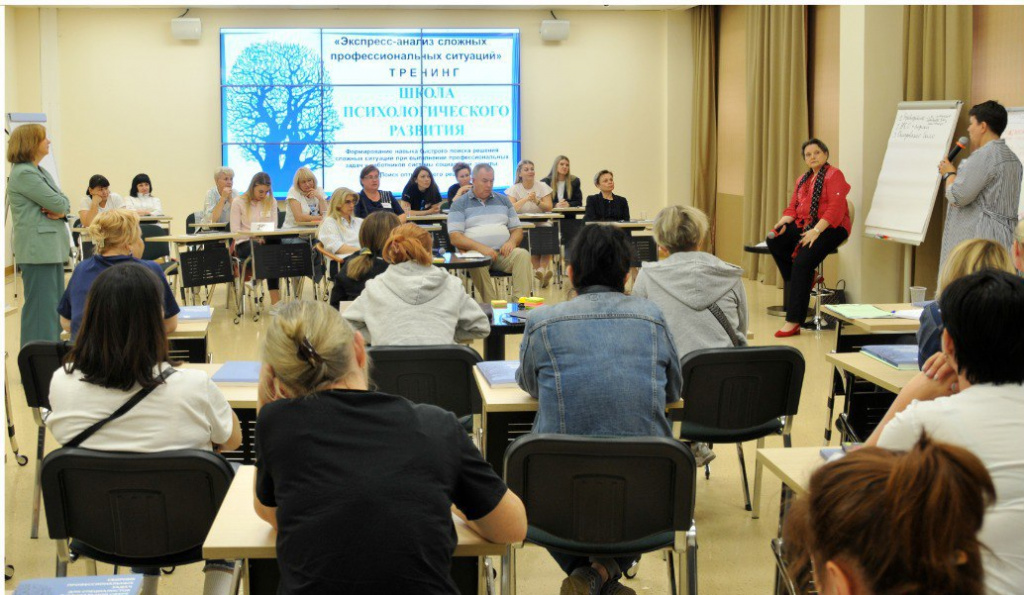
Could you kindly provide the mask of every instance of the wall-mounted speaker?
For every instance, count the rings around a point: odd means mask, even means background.
[[[545,20],[541,21],[540,34],[542,41],[563,41],[568,39],[570,28],[570,21],[566,20]]]
[[[201,21],[199,18],[176,18],[171,20],[171,33],[174,38],[180,40],[199,40],[202,32]]]

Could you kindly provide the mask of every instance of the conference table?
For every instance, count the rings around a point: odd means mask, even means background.
[[[241,579],[246,595],[275,595],[280,575],[276,560],[276,531],[256,514],[254,507],[255,465],[243,465],[238,469],[203,545],[204,559],[218,559],[239,560],[242,564]],[[457,537],[451,574],[463,595],[478,594],[480,582],[484,577],[485,565],[480,563],[481,556],[503,556],[507,546],[488,541],[475,532],[463,521],[453,514],[452,519]],[[345,535],[324,537],[344,539]]]
[[[253,230],[234,232],[239,239],[246,238],[252,241],[271,238],[278,239],[290,236],[298,236],[306,239],[309,249],[308,260],[304,257],[296,257],[290,247],[300,244],[268,243],[253,246],[250,255],[254,279],[283,279],[308,276],[313,277],[315,269],[313,242],[318,230],[316,226],[304,226],[290,229],[275,229],[268,231],[257,231]],[[237,312],[234,322],[238,323],[243,313],[244,301],[244,273],[239,275],[237,292]],[[262,313],[263,297],[253,294],[255,309],[252,320],[257,321]],[[313,283],[314,299],[319,299],[317,285]]]
[[[844,401],[844,406],[835,423],[840,431],[842,442],[859,442],[866,440],[871,431],[876,427],[890,407],[895,397],[909,381],[918,374],[919,370],[901,370],[887,364],[860,352],[826,354],[826,361],[834,366],[836,371],[844,375],[848,386],[858,386],[860,379],[870,386],[853,391],[853,398],[848,397]]]
[[[821,449],[817,447],[793,447],[789,448],[762,448],[757,450],[757,462],[763,465],[766,470],[776,475],[782,482],[782,490],[780,502],[778,537],[772,540],[771,546],[776,562],[776,578],[774,590],[775,595],[786,592],[795,593],[793,581],[786,569],[782,553],[782,533],[786,516],[794,496],[803,496],[808,492],[811,475],[826,462],[821,456]]]
[[[919,320],[892,317],[878,318],[849,318],[824,306],[823,311],[837,319],[836,342],[832,355],[858,352],[865,345],[901,343],[916,343],[914,335],[919,327]],[[888,408],[894,396],[887,393],[880,395],[875,387],[882,386],[871,382],[867,377],[859,376],[848,369],[839,366],[827,356],[827,360],[834,365],[832,382],[827,395],[827,415],[824,433],[824,444],[828,445],[831,441],[836,394],[842,394],[845,398],[843,423],[849,428],[850,412],[864,405],[862,411],[872,411],[882,407]],[[918,308],[910,303],[881,303],[872,305],[886,312]],[[869,386],[865,388],[863,384],[854,382],[859,378],[868,380]],[[870,429],[873,415],[865,420]],[[854,359],[854,364],[863,360]]]

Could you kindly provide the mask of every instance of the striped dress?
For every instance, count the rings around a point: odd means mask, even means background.
[[[961,163],[953,184],[945,191],[948,203],[941,248],[940,271],[953,248],[965,240],[976,238],[985,238],[998,242],[1010,250],[1014,239],[1014,230],[1018,220],[1018,207],[1023,171],[1021,162],[1001,138],[986,144]]]

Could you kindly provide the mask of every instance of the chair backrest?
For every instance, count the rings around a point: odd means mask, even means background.
[[[193,550],[202,558],[201,548],[234,475],[233,467],[221,456],[208,451],[191,449],[149,453],[116,453],[77,448],[61,448],[50,453],[42,462],[41,483],[49,534],[52,539],[73,539],[112,558],[139,559],[167,557]]]
[[[653,236],[629,236],[629,241],[631,249],[631,267],[640,267],[645,262],[657,261],[657,247]]]
[[[682,396],[685,406],[670,412],[673,419],[725,430],[736,430],[758,426],[779,417],[795,415],[798,409],[805,367],[804,357],[797,349],[787,346],[735,347],[700,349],[687,354],[681,361],[683,383]]]
[[[530,253],[534,255],[555,255],[561,253],[561,247],[559,243],[559,239],[558,228],[553,226],[539,226],[527,231]]]
[[[192,234],[196,233],[195,225],[197,212],[193,212],[188,214],[186,221],[185,234]]]
[[[277,228],[279,229],[283,227],[286,217],[286,211],[278,210],[277,215],[278,215],[277,220]],[[290,205],[286,205],[286,208],[291,208]]]
[[[142,257],[143,260],[157,260],[161,258],[168,258],[170,255],[170,246],[168,242],[150,242],[146,241]],[[156,224],[146,223],[140,224],[143,241],[151,237],[165,236],[169,235],[169,230]]]
[[[641,545],[667,533],[686,531],[692,526],[695,501],[696,463],[688,447],[677,440],[661,437],[602,438],[551,434],[528,434],[512,442],[505,455],[505,482],[524,502],[530,527],[528,541],[559,544],[559,549],[587,552],[586,545],[603,545],[605,555],[622,555],[655,549]],[[607,551],[615,544],[624,544],[622,551]]]
[[[432,346],[386,346],[372,347],[368,350],[372,363],[370,371],[371,378],[381,392],[403,396],[413,402],[435,405],[461,416],[480,413],[482,408],[482,402],[473,374],[473,366],[483,360],[476,351],[464,345],[436,345]]]
[[[18,355],[18,365],[28,406],[32,408],[43,408],[50,409],[49,396],[50,386],[53,375],[62,365],[63,359],[72,346],[72,342],[32,341],[23,346]]]

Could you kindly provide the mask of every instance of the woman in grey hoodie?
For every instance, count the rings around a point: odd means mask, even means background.
[[[406,223],[394,229],[384,246],[383,257],[390,265],[385,272],[367,282],[363,292],[344,313],[344,318],[362,333],[367,342],[377,346],[388,345],[431,345],[448,344],[487,336],[490,331],[489,319],[481,308],[465,291],[457,278],[432,265],[431,238],[428,232],[413,223]]]
[[[713,255],[699,250],[709,227],[707,216],[699,209],[689,206],[671,206],[662,210],[654,220],[653,231],[659,254],[664,259],[654,262],[645,262],[633,286],[632,294],[653,301],[662,310],[674,345],[680,358],[697,349],[734,346],[734,335],[739,345],[746,345],[748,315],[745,291],[741,279],[742,271],[740,267],[726,263]],[[704,465],[715,456],[705,444],[694,444],[693,449],[699,465]],[[716,305],[731,329],[732,334],[712,311]]]

